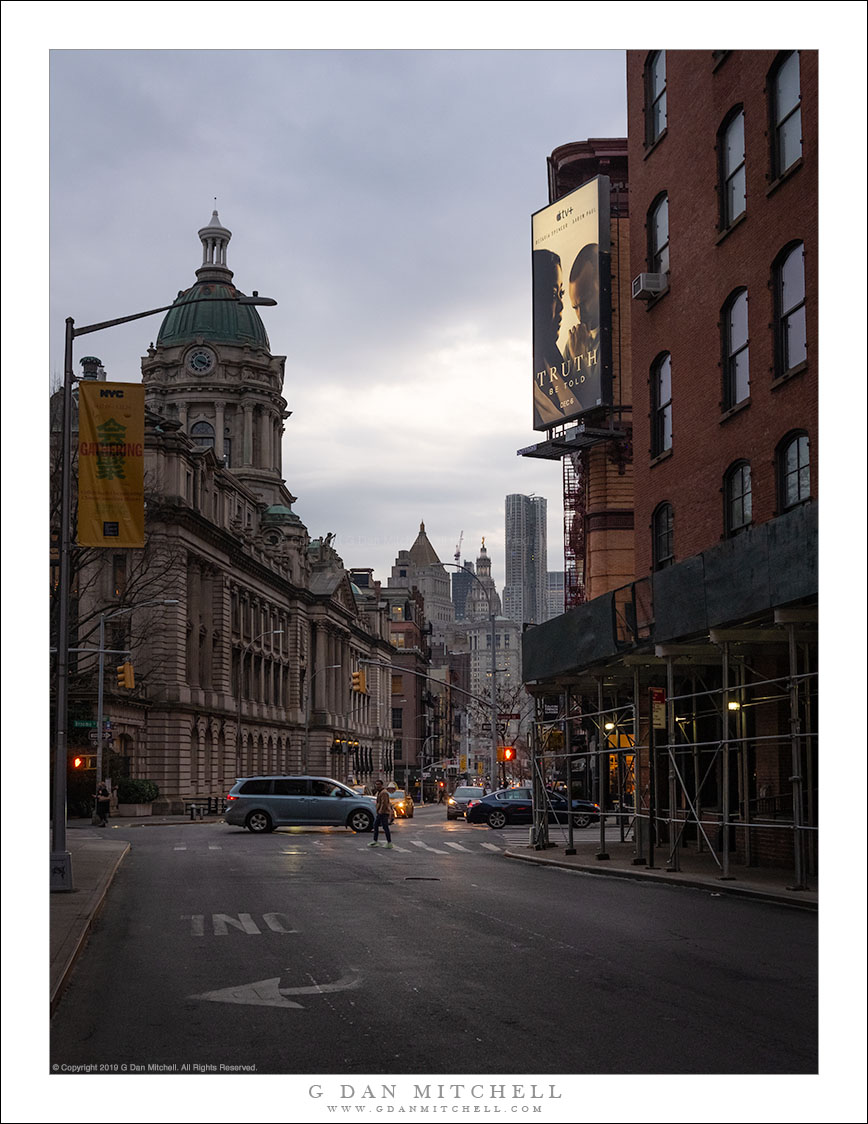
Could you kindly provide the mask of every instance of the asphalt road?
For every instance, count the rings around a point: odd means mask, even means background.
[[[153,1065],[250,1065],[259,1073],[361,1074],[814,1073],[817,1069],[817,920],[814,914],[697,891],[589,876],[506,861],[501,851],[527,842],[526,828],[496,832],[459,821],[447,823],[442,809],[430,808],[395,826],[393,850],[367,847],[370,838],[339,829],[283,830],[261,837],[221,824],[127,829],[131,846],[51,1025],[51,1063],[63,1066],[95,1064],[131,1074]]]

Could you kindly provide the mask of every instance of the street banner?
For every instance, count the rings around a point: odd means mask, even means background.
[[[138,384],[92,381],[81,381],[78,387],[79,421],[78,457],[78,544],[82,546],[121,548],[142,548],[144,544],[144,387]]]
[[[599,175],[532,216],[533,332],[533,425],[536,430],[545,430],[612,402],[610,239],[609,178]]]

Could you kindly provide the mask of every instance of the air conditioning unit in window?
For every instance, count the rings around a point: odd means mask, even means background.
[[[642,272],[632,282],[632,299],[649,300],[667,289],[668,282],[667,275],[662,273],[646,273]]]

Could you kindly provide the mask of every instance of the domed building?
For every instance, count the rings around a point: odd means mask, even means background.
[[[111,721],[113,745],[104,770],[154,780],[161,790],[160,811],[183,811],[187,801],[223,795],[237,777],[265,772],[309,773],[362,780],[392,776],[392,731],[380,723],[389,689],[386,672],[359,663],[365,659],[388,663],[389,642],[385,619],[355,591],[329,534],[313,540],[293,507],[295,501],[282,476],[281,436],[290,413],[283,395],[285,356],[274,354],[257,307],[242,303],[226,258],[231,235],[215,211],[201,231],[202,259],[194,284],[179,293],[141,363],[146,405],[145,483],[147,544],[142,551],[95,552],[83,565],[82,595],[77,600],[79,642],[95,644],[83,622],[105,616],[107,649],[130,650],[137,681],[132,691],[107,686],[104,713]],[[367,669],[367,694],[351,692],[352,672]]]

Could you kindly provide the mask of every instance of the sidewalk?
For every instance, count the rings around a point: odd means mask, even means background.
[[[50,1010],[54,1010],[77,957],[85,945],[93,922],[101,907],[110,884],[130,849],[130,844],[121,838],[112,838],[112,829],[127,829],[170,824],[193,824],[188,816],[160,816],[140,819],[126,818],[111,818],[107,829],[93,828],[90,819],[73,820],[67,823],[67,848],[72,857],[72,892],[50,892],[49,912],[50,920]],[[218,822],[221,817],[213,816],[194,823]]]
[[[634,865],[635,853],[633,841],[620,843],[618,831],[607,828],[606,849],[607,859],[597,859],[601,843],[597,832],[592,840],[584,836],[574,842],[575,855],[567,855],[564,837],[551,830],[550,839],[557,840],[556,845],[541,851],[524,848],[508,850],[505,856],[510,859],[557,867],[584,873],[697,888],[716,894],[725,894],[817,911],[818,907],[817,876],[809,877],[806,890],[793,890],[794,875],[792,868],[749,867],[730,861],[728,878],[723,880],[721,868],[708,851],[697,853],[695,846],[681,848],[679,852],[680,871],[672,871],[667,868],[668,848],[659,846],[654,853],[654,870],[644,865]]]

